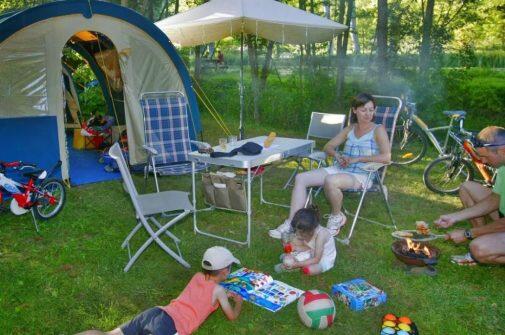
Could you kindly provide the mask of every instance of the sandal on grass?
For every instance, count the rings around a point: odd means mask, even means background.
[[[451,262],[462,266],[472,266],[477,265],[477,263],[470,253],[466,253],[468,254],[460,255],[455,255],[451,256]]]

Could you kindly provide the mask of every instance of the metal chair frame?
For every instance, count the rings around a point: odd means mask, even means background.
[[[344,125],[345,125],[346,115],[342,114],[312,112],[310,121],[306,136],[306,139],[331,139],[337,135],[342,130]],[[308,159],[310,162],[310,170],[316,163],[316,169],[326,165],[326,154],[322,151],[317,150],[308,155],[295,157],[297,166],[283,187],[284,190],[293,185],[293,180],[300,171],[305,169],[302,164],[304,159]]]
[[[171,233],[168,229],[190,214],[194,208],[189,199],[189,193],[178,191],[168,191],[145,194],[138,194],[130,174],[129,170],[118,143],[115,143],[109,150],[109,154],[117,163],[127,190],[134,206],[137,224],[127,236],[121,246],[128,249],[129,260],[123,271],[127,272],[140,256],[153,242],[155,243],[184,267],[188,268],[191,266],[184,259],[179,247],[181,240]],[[133,237],[143,227],[150,236],[132,256],[130,248],[130,241]],[[154,216],[161,215],[168,212],[176,212],[172,219],[162,225]],[[161,239],[162,235],[168,236],[175,244],[177,251],[173,250],[164,243]],[[150,225],[150,221],[154,226]]]

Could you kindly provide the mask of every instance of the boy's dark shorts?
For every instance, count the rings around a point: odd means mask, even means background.
[[[163,310],[158,307],[154,307],[139,314],[134,318],[120,327],[124,335],[172,335],[177,333],[173,319]]]

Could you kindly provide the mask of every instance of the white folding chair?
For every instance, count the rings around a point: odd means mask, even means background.
[[[306,139],[331,139],[337,135],[344,127],[346,116],[343,114],[336,114],[328,113],[312,112],[308,130],[307,132]],[[326,155],[323,151],[315,150],[309,155],[299,156],[295,157],[297,165],[290,177],[283,187],[285,189],[293,185],[293,181],[297,174],[302,170],[304,170],[302,163],[304,159],[309,159],[311,168],[314,162],[318,168],[326,164]]]
[[[124,183],[129,194],[135,209],[135,213],[138,223],[128,235],[122,244],[122,248],[128,248],[129,260],[123,271],[127,272],[143,252],[154,242],[184,267],[189,268],[190,266],[183,258],[179,247],[180,239],[167,230],[188,215],[192,211],[193,207],[189,199],[189,193],[178,191],[168,191],[145,194],[138,194],[132,179],[125,160],[122,154],[120,146],[117,142],[109,150],[109,155],[116,161],[122,176]],[[129,243],[131,238],[143,227],[150,236],[141,247],[132,256]],[[154,216],[168,212],[178,212],[167,223],[161,224]],[[163,234],[169,237],[176,244],[177,252],[168,247],[160,238]],[[154,225],[154,229],[149,223],[149,221]]]

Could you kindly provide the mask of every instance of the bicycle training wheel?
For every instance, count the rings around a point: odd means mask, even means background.
[[[36,204],[34,207],[34,213],[37,218],[41,220],[47,220],[56,216],[62,209],[66,200],[66,193],[64,185],[59,181],[55,179],[48,179],[42,183],[38,189],[40,192],[37,196],[36,200]]]
[[[451,156],[441,157],[436,159],[427,166],[423,175],[423,181],[427,188],[436,193],[443,194],[455,195],[457,194],[462,183],[469,180],[473,180],[474,176],[473,168],[469,162],[456,156],[452,155]]]
[[[395,130],[391,152],[392,158],[392,164],[397,165],[407,165],[415,163],[422,159],[426,153],[428,143],[425,135],[416,127],[410,127],[407,131],[403,125],[398,125]]]

